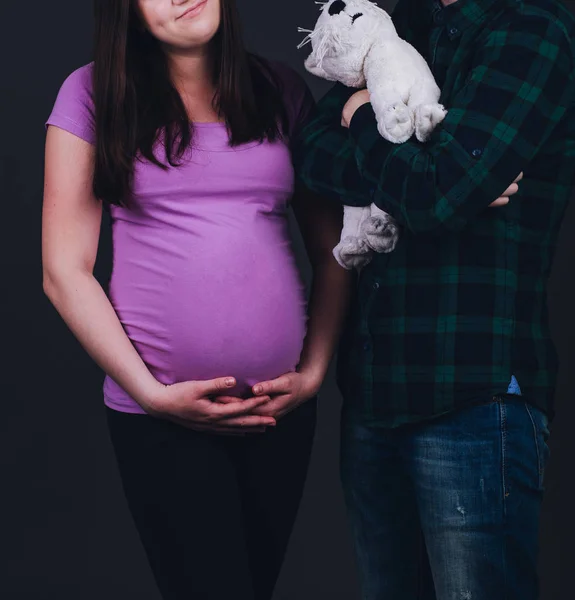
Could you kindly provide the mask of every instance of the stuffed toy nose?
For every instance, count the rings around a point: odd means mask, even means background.
[[[346,7],[346,3],[342,0],[337,0],[330,6],[329,10],[329,14],[333,16],[339,14],[343,11],[344,11]]]

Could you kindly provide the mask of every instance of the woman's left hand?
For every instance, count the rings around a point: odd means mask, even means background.
[[[254,414],[262,416],[270,416],[278,420],[297,408],[306,401],[317,395],[322,382],[315,381],[315,379],[303,372],[291,372],[271,381],[267,381],[256,384],[252,389],[254,396],[270,396],[271,400],[263,407],[255,409]]]
[[[308,400],[317,395],[322,384],[305,372],[290,372],[273,380],[261,382],[252,387],[252,391],[255,397],[270,396],[270,400],[264,406],[254,409],[253,415],[274,417],[277,421],[295,409]],[[216,398],[216,401],[224,403],[233,401],[237,402],[237,398],[230,398],[223,396]]]

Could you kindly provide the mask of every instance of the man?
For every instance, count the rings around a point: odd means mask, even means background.
[[[373,201],[402,225],[402,236],[394,253],[377,255],[359,277],[356,296],[340,349],[338,381],[345,400],[342,422],[342,477],[365,600],[410,600],[421,597],[442,600],[534,600],[538,595],[537,561],[538,527],[557,364],[547,322],[546,287],[558,233],[575,175],[575,142],[574,19],[557,0],[463,0],[441,4],[428,0],[402,0],[392,15],[399,35],[412,44],[427,60],[442,91],[441,101],[450,112],[427,143],[391,144],[379,135],[368,93],[336,85],[318,105],[318,112],[303,131],[294,156],[298,176],[310,189],[348,205],[367,206]],[[518,193],[504,206],[490,207],[521,171],[525,174]],[[423,554],[434,578],[424,579],[418,558]]]

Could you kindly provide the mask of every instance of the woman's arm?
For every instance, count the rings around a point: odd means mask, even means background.
[[[343,218],[343,209],[304,189],[299,189],[294,196],[293,207],[313,270],[313,280],[310,300],[308,329],[300,362],[296,373],[288,373],[275,380],[260,383],[253,387],[254,394],[271,396],[271,401],[265,406],[257,410],[257,414],[265,414],[280,418],[308,399],[316,395],[324,379],[337,344],[347,312],[352,289],[352,274],[338,265],[332,253],[340,238]]]
[[[338,265],[333,255],[333,249],[340,241],[343,218],[343,209],[301,187],[294,198],[293,207],[313,270],[313,277],[309,308],[308,330],[298,371],[308,376],[318,389],[323,381],[338,342],[348,307],[352,288],[352,274]]]
[[[102,369],[148,412],[194,428],[222,431],[273,424],[271,420],[264,421],[260,417],[244,416],[262,403],[259,399],[226,406],[217,405],[206,398],[236,385],[234,380],[227,384],[224,378],[208,382],[187,382],[166,387],[154,378],[127,336],[107,296],[93,274],[98,245],[102,214],[102,206],[92,193],[94,149],[89,143],[61,129],[52,126],[48,129],[46,147],[42,245],[44,291],[81,344]]]
[[[44,291],[66,323],[92,358],[132,397],[143,406],[150,403],[161,386],[149,371],[131,343],[105,293],[93,274],[97,252],[102,215],[102,205],[92,194],[94,147],[78,137],[55,127],[48,127],[46,149],[42,241]]]

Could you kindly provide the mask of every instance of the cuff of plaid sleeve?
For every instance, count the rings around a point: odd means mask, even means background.
[[[356,110],[350,122],[349,130],[353,138],[358,141],[363,132],[367,129],[373,130],[373,129],[377,130],[377,122],[373,108],[371,103],[366,103]]]

